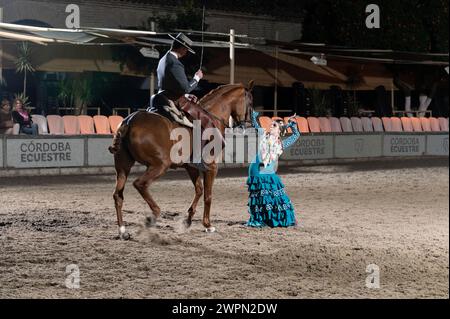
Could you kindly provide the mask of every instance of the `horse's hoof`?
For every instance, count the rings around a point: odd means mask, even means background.
[[[147,216],[145,222],[145,224],[147,228],[154,227],[156,224],[156,219],[157,221],[156,217],[155,217],[151,215],[152,216]]]
[[[126,232],[120,235],[120,239],[127,241],[130,240],[131,236],[128,232]]]
[[[205,229],[205,232],[208,233],[214,233],[216,230],[216,228],[211,226],[211,227]]]
[[[192,224],[192,221],[188,219],[185,219],[183,222],[183,226],[187,228],[190,228]]]

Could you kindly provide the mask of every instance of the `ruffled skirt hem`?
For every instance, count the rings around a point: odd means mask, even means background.
[[[289,198],[285,192],[284,185],[276,174],[267,174],[269,175],[249,176],[247,182],[249,194],[248,209],[250,216],[247,226],[254,227],[288,227],[297,225],[293,206]]]

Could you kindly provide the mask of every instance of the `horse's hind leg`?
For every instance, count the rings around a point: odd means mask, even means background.
[[[151,215],[147,216],[147,226],[150,227],[154,225],[156,221],[159,216],[161,211],[159,207],[154,200],[150,194],[148,188],[152,182],[153,182],[167,171],[170,165],[162,163],[157,166],[150,166],[147,170],[142,176],[135,180],[133,184],[138,191],[147,203],[152,211]]]
[[[192,219],[196,211],[197,205],[200,199],[203,194],[203,187],[200,172],[196,169],[188,166],[186,169],[188,173],[195,188],[195,194],[192,202],[190,207],[188,211],[188,217],[185,222],[186,227],[190,227],[192,222]]]
[[[113,195],[117,217],[118,224],[119,230],[119,237],[122,239],[128,240],[130,237],[129,233],[126,231],[123,219],[122,209],[124,198],[123,194],[126,182],[132,166],[134,165],[134,162],[126,151],[127,150],[121,150],[119,153],[115,154],[116,183],[115,191]]]

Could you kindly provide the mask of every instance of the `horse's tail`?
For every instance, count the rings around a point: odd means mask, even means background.
[[[107,149],[111,152],[109,153],[115,154],[119,152],[120,151],[123,139],[125,138],[128,132],[129,126],[127,123],[123,122],[118,129],[113,139],[112,145]]]

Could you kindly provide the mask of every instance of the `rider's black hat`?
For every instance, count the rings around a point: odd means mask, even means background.
[[[175,41],[187,48],[190,53],[195,54],[195,51],[190,47],[193,45],[193,41],[187,37],[187,36],[182,33],[180,33],[175,37],[170,34],[169,35],[174,41],[175,44]]]

